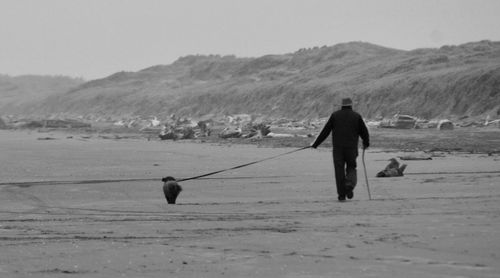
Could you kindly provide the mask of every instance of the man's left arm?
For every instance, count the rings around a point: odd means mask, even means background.
[[[311,145],[312,148],[317,148],[328,136],[331,132],[333,128],[333,122],[334,120],[332,115],[329,119],[323,128],[320,133],[315,140]]]

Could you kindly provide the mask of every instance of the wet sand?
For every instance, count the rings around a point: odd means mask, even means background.
[[[375,174],[386,166],[388,158],[409,154],[369,149],[365,156],[372,199],[369,200],[360,156],[358,160],[358,183],[353,200],[341,203],[337,201],[333,177],[331,151],[326,148],[316,150],[308,149],[275,159],[201,179],[183,182],[177,205],[167,205],[161,190],[161,177],[170,175],[180,179],[231,167],[289,151],[294,148],[269,148],[250,145],[229,145],[150,141],[135,139],[110,140],[76,135],[11,131],[0,131],[0,277],[327,277],[500,277],[500,159],[499,155],[452,153],[426,160],[405,161],[408,166],[404,178],[375,178]]]

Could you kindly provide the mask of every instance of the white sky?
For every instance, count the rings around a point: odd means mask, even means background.
[[[363,41],[394,48],[408,50],[417,48],[459,44],[486,39],[500,42],[500,0],[0,0],[0,73],[12,75],[32,74],[65,75],[88,79],[101,78],[118,71],[135,71],[154,65],[171,63],[181,56],[192,54],[233,54],[239,57],[257,57],[268,54],[284,54],[306,47],[320,46],[352,41]]]

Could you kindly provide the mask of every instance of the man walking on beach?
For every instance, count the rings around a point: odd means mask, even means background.
[[[363,149],[369,148],[369,135],[368,130],[360,114],[352,110],[352,100],[349,98],[342,99],[341,109],[332,113],[329,119],[314,142],[311,145],[312,148],[317,148],[332,132],[333,160],[338,198],[339,201],[345,201],[346,197],[349,199],[353,199],[353,190],[357,183],[356,164],[356,159],[358,155],[358,138],[361,137],[363,141]]]

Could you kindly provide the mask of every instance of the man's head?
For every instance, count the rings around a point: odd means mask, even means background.
[[[352,102],[351,98],[343,98],[341,104],[342,107],[347,107],[352,106],[353,102]]]

